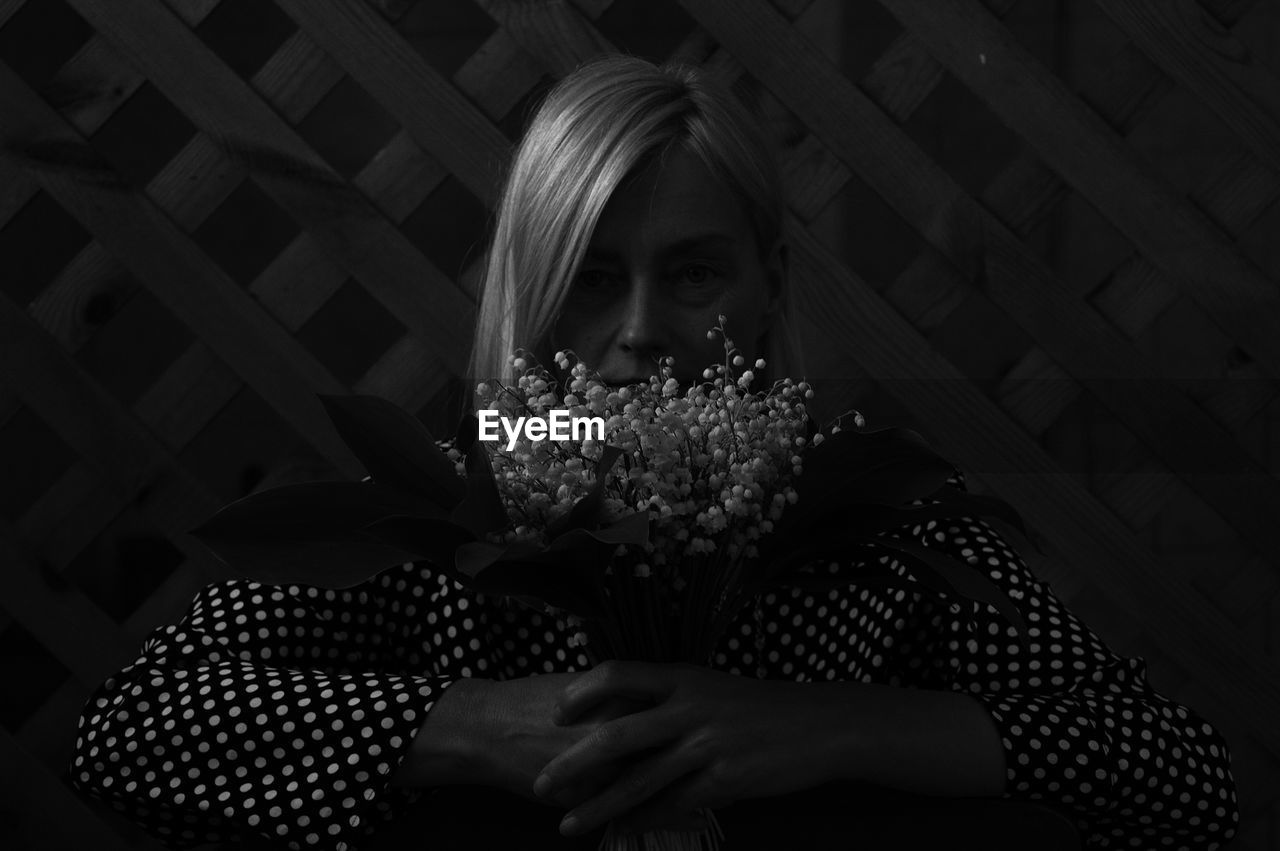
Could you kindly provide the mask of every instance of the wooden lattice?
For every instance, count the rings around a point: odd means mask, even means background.
[[[1280,81],[1232,28],[1275,0],[1095,0],[1117,39],[1105,62],[1069,86],[1003,24],[1015,0],[877,0],[901,31],[852,77],[801,33],[812,0],[685,0],[645,5],[681,32],[640,45],[605,24],[625,0],[477,0],[467,8],[488,26],[483,39],[414,40],[414,22],[460,0],[0,0],[0,438],[5,485],[0,515],[0,657],[6,662],[0,753],[7,770],[0,829],[39,847],[153,847],[153,843],[75,798],[62,780],[76,717],[90,688],[131,659],[147,631],[179,615],[198,586],[222,574],[187,531],[224,502],[259,485],[273,456],[303,453],[321,469],[357,476],[360,467],[326,425],[313,394],[355,391],[385,395],[443,430],[470,341],[478,248],[503,164],[530,101],[578,63],[610,49],[654,52],[710,67],[775,125],[790,202],[793,287],[805,336],[820,343],[807,366],[832,393],[837,401],[884,400],[921,425],[946,455],[1023,511],[1046,549],[1036,568],[1116,648],[1148,659],[1156,686],[1216,721],[1231,740],[1245,817],[1239,847],[1280,847],[1280,625],[1280,291],[1264,233],[1280,234]],[[913,124],[923,105],[949,91],[971,99],[1023,141],[979,186],[918,139]],[[1226,141],[1205,172],[1179,178],[1157,171],[1137,141],[1151,117],[1169,109],[1204,112]],[[883,280],[865,280],[831,211],[851,197],[874,197],[914,248]],[[1069,214],[1087,222],[1104,248],[1063,263],[1044,258],[1040,235]],[[258,21],[262,37],[231,52],[216,39],[218,15]],[[12,44],[46,40],[40,64],[8,65]],[[343,114],[366,122],[365,133],[342,131]]]

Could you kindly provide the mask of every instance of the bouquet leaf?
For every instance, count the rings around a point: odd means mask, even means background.
[[[931,450],[918,434],[910,430],[894,428],[870,432],[841,431],[827,437],[818,446],[810,445],[805,453],[804,467],[794,486],[801,500],[786,511],[775,527],[772,548],[801,538],[812,530],[821,528],[833,521],[843,524],[856,517],[863,506],[874,505],[897,507],[936,493],[954,472],[951,465]]]
[[[477,538],[482,537],[487,533],[505,528],[510,522],[498,491],[490,459],[482,443],[477,440],[471,443],[466,452],[466,477],[463,497],[453,510],[451,520],[469,531]],[[456,481],[456,473],[451,472]]]
[[[466,496],[464,484],[455,471],[454,464],[437,446],[429,430],[417,419],[390,401],[370,395],[333,396],[321,394],[320,399],[343,440],[365,466],[368,473],[380,485],[391,486],[425,497],[443,507],[452,507]]]
[[[190,533],[211,548],[218,558],[243,575],[268,583],[298,582],[338,588],[352,586],[390,567],[412,560],[412,553],[371,536],[365,527],[391,515],[417,514],[419,519],[439,511],[420,499],[408,498],[399,490],[368,483],[316,482],[282,486],[255,493],[227,505]]]
[[[521,544],[504,547],[473,541],[458,548],[455,565],[452,571],[460,581],[477,591],[495,596],[536,598],[548,605],[570,611],[582,617],[598,617],[604,613],[603,576],[612,555],[612,548],[569,547],[557,550],[536,548]]]

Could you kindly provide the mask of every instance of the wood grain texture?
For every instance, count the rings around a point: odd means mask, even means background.
[[[59,777],[32,757],[7,731],[0,729],[0,776],[7,809],[22,817],[13,824],[12,840],[16,848],[92,848],[104,851],[157,851],[162,847],[154,840],[142,839],[135,843],[127,841],[111,830],[104,830],[101,813],[66,786]]]
[[[1258,158],[1275,172],[1280,172],[1280,80],[1262,63],[1250,56],[1248,49],[1225,28],[1215,23],[1195,0],[1097,0],[1097,5],[1149,56],[1176,82],[1195,94],[1231,128]]]
[[[499,130],[406,44],[389,23],[362,4],[335,0],[280,0],[278,4],[354,79],[390,114],[394,116],[423,149],[442,163],[482,202],[491,206],[497,191],[495,179],[512,146]],[[404,97],[405,90],[415,93],[413,97]]]
[[[1150,167],[1025,50],[992,16],[970,0],[879,0],[905,25],[927,42],[941,62],[989,105],[998,116],[1037,149],[1038,153],[1182,289],[1274,375],[1280,375],[1280,338],[1273,329],[1280,326],[1280,291],[1184,198],[1151,172]]]
[[[0,161],[0,178],[17,172],[12,156],[22,151],[24,169],[109,250],[179,319],[227,362],[308,441],[353,474],[359,469],[350,453],[330,429],[323,427],[322,412],[314,392],[340,392],[340,385],[191,242],[168,217],[125,185],[72,130],[5,68],[0,68],[0,110],[23,115],[23,125],[5,125],[3,143],[6,154]],[[270,370],[260,369],[265,362],[276,366]]]
[[[846,356],[885,379],[884,388],[901,399],[923,421],[938,424],[929,436],[944,455],[955,459],[963,468],[976,470],[995,491],[1018,507],[1032,528],[1052,531],[1051,556],[1105,591],[1114,605],[1207,687],[1233,698],[1223,710],[1274,754],[1280,752],[1280,734],[1272,720],[1280,709],[1280,674],[1275,661],[1256,652],[1224,615],[1205,605],[1203,598],[1165,568],[1121,521],[1069,475],[1055,472],[1056,464],[988,399],[932,349],[924,339],[867,285],[796,227],[797,273],[820,285],[799,290],[801,311],[831,340],[839,343]]]
[[[478,4],[529,54],[538,58],[545,69],[557,78],[565,76],[585,61],[602,54],[617,52],[617,48],[586,22],[586,17],[565,0],[477,0]]]
[[[431,345],[445,363],[460,372],[474,305],[454,287],[443,286],[444,276],[365,199],[344,181],[252,89],[221,62],[182,22],[166,9],[145,0],[72,0],[72,6],[146,75],[150,81],[229,157],[243,164],[266,193],[318,239],[321,245],[390,311]],[[442,284],[428,288],[419,284],[424,280]]]
[[[689,0],[684,5],[839,156],[945,257],[1015,319],[1063,369],[1075,376],[1254,545],[1280,562],[1280,531],[1270,519],[1280,513],[1280,483],[1238,447],[1233,437],[1169,382],[1128,341],[1060,284],[1028,247],[969,196],[839,72],[819,57],[764,2],[735,3]]]

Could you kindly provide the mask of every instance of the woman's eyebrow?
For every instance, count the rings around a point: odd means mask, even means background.
[[[688,237],[683,237],[663,247],[661,253],[665,256],[670,256],[694,252],[700,250],[723,248],[731,248],[738,240],[735,236],[724,232],[709,232]]]
[[[718,231],[704,233],[680,237],[669,243],[658,243],[658,255],[662,260],[702,250],[731,248],[737,241],[737,237],[730,233]],[[583,260],[605,264],[617,264],[623,261],[627,252],[614,245],[591,245],[586,252]]]

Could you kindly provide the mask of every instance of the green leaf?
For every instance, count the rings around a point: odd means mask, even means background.
[[[395,515],[442,516],[437,508],[417,497],[409,496],[396,489],[368,482],[336,482],[320,481],[285,485],[261,491],[229,503],[190,533],[201,538],[209,537],[264,541],[303,538],[322,540],[344,539],[376,520]]]
[[[644,545],[649,539],[650,514],[646,512],[635,512],[624,515],[608,526],[596,529],[578,528],[569,530],[552,541],[549,547],[552,551],[578,546],[587,541],[593,541],[609,545],[610,553],[618,545]]]
[[[237,574],[268,583],[295,582],[332,587],[348,587],[397,564],[412,560],[412,553],[372,538],[364,528],[388,516],[422,514],[433,509],[420,499],[374,483],[310,482],[268,489],[231,502],[190,533],[205,544]]]
[[[797,490],[806,495],[800,487],[801,482],[823,495],[844,492],[852,499],[888,505],[900,505],[936,492],[954,472],[952,465],[935,453],[917,432],[901,428],[888,428],[872,432],[846,430],[825,437],[821,444],[808,448],[804,454],[804,470],[797,484]]]
[[[875,514],[858,519],[865,506],[902,507],[915,500],[926,498],[938,491],[954,472],[954,468],[930,449],[918,433],[905,429],[885,429],[874,432],[842,431],[827,437],[818,445],[805,449],[802,474],[795,481],[798,501],[785,509],[773,532],[760,546],[766,562],[778,557],[781,549],[831,524],[871,524]]]
[[[465,496],[455,507],[451,516],[452,521],[468,530],[478,539],[487,533],[507,528],[510,522],[496,484],[488,452],[483,443],[476,441],[466,451],[466,465]]]
[[[391,516],[379,520],[367,526],[365,530],[369,536],[391,547],[414,553],[419,558],[427,560],[438,566],[449,566],[454,563],[455,551],[464,544],[474,541],[474,536],[467,530],[448,520],[405,516]]]
[[[396,487],[429,499],[443,508],[453,507],[465,494],[465,487],[452,462],[436,445],[431,433],[419,420],[388,400],[368,395],[331,396],[321,394],[320,399],[343,440],[364,465],[376,483]]]
[[[581,617],[599,617],[604,612],[603,573],[612,555],[612,548],[603,546],[566,548],[559,551],[539,550],[520,544],[503,547],[477,542],[459,547],[455,567],[460,581],[479,592],[495,596],[535,598],[551,606],[564,609]]]
[[[364,582],[386,570],[416,560],[415,554],[390,547],[375,540],[291,540],[283,538],[266,542],[251,542],[237,539],[223,540],[202,539],[233,572],[248,579],[271,585],[302,584],[335,589],[347,588]]]

